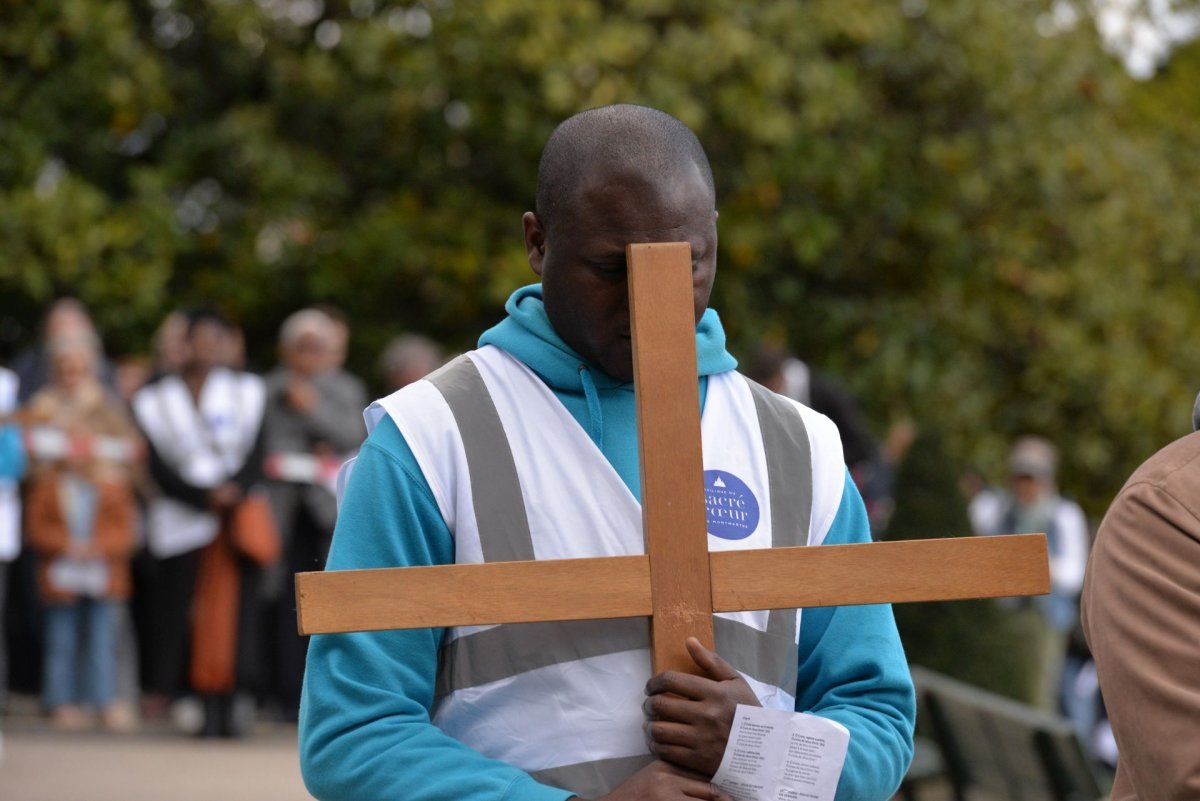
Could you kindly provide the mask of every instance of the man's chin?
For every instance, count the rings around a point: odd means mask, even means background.
[[[631,366],[628,371],[617,375],[609,374],[618,381],[625,383],[632,383],[634,380],[634,374]]]
[[[634,381],[634,374],[632,360],[624,364],[604,363],[599,364],[599,366],[606,376],[617,381],[624,383],[628,383]]]
[[[585,356],[586,361],[601,372],[608,378],[621,382],[632,382],[634,373],[633,368],[632,350],[628,342],[624,348],[618,346],[599,352],[593,351],[590,357]]]
[[[628,383],[634,381],[634,369],[632,343],[631,339],[624,339],[600,366],[609,376],[619,381]]]

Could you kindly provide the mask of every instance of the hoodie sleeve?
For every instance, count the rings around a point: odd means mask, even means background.
[[[452,798],[462,801],[563,801],[571,794],[538,783],[522,770],[486,757],[444,734],[430,720],[442,628],[313,636],[310,643],[300,714],[299,743],[301,770],[309,791],[320,801],[429,801]],[[454,562],[453,539],[408,445],[393,422],[385,416],[363,446],[346,488],[328,561],[328,570],[445,564]]]
[[[864,605],[805,609],[802,615],[795,709],[837,721],[850,730],[849,748],[836,794],[836,801],[886,801],[896,791],[911,761],[915,711],[914,689],[890,605]],[[825,545],[871,542],[866,512],[860,496],[847,471],[838,512],[824,541]]]

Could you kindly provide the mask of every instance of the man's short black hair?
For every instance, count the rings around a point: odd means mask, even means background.
[[[694,164],[708,188],[715,193],[712,171],[704,150],[694,133],[680,120],[660,110],[640,105],[618,104],[584,111],[567,119],[556,128],[545,145],[539,165],[535,203],[535,213],[544,230],[549,231],[569,208],[581,178],[587,170],[599,164],[633,168],[655,181],[664,181]]]

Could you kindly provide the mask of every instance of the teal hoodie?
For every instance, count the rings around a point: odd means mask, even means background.
[[[299,746],[302,772],[308,789],[319,801],[564,801],[570,793],[538,783],[523,771],[477,753],[444,734],[430,722],[442,628],[316,636],[311,639],[300,714]],[[800,636],[795,708],[839,721],[851,731],[851,740],[836,798],[840,801],[884,801],[893,794],[910,762],[915,708],[912,686],[889,605],[805,609]],[[340,569],[448,564],[454,562],[454,541],[414,456],[394,422],[386,415],[375,427],[360,452],[342,502],[327,569]],[[634,495],[641,498],[632,385],[611,378],[573,352],[554,331],[542,306],[540,285],[519,289],[507,302],[508,317],[481,337],[480,344],[503,348],[538,374],[596,443]],[[709,309],[698,326],[699,402],[703,405],[708,375],[735,369],[716,312]],[[863,501],[846,473],[841,504],[825,541],[829,544],[870,541]]]
[[[480,337],[478,346],[493,345],[504,350],[532,369],[551,389],[600,449],[634,495],[641,501],[633,383],[614,379],[575,353],[554,330],[544,309],[540,285],[531,285],[515,291],[506,304],[507,318]],[[738,362],[725,350],[725,335],[716,311],[710,308],[703,315],[697,328],[696,342],[700,380],[699,385],[701,409],[707,389],[707,376],[736,369]]]

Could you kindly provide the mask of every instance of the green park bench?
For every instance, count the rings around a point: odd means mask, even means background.
[[[1071,723],[1012,700],[916,666],[911,670],[918,697],[918,712],[924,737],[918,738],[917,757],[902,789],[905,798],[917,799],[917,786],[938,774],[949,780],[957,801],[981,799],[992,801],[1096,801],[1106,796],[1101,783]]]

